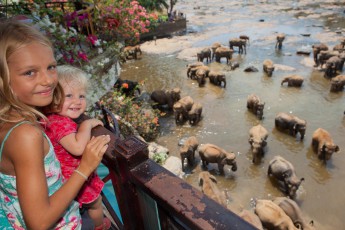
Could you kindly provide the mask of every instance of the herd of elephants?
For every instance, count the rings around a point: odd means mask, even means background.
[[[250,55],[252,39],[248,36],[242,34],[235,38],[229,39],[226,45],[214,41],[208,47],[204,47],[195,54],[195,62],[188,62],[184,69],[184,80],[174,82],[174,87],[162,87],[166,89],[154,89],[149,93],[152,105],[170,112],[161,121],[166,122],[165,127],[174,128],[176,133],[181,130],[189,130],[179,135],[179,140],[174,155],[180,158],[180,168],[186,173],[184,178],[193,185],[197,186],[204,193],[216,201],[228,208],[259,229],[277,229],[281,230],[306,229],[335,229],[320,218],[323,214],[315,215],[311,214],[318,212],[329,212],[325,210],[314,210],[310,212],[305,212],[304,204],[312,191],[306,189],[309,178],[307,174],[295,169],[297,163],[299,170],[303,163],[289,160],[288,154],[279,154],[280,144],[270,147],[270,137],[277,137],[288,140],[289,144],[298,146],[299,150],[308,145],[316,163],[321,169],[334,168],[333,160],[334,154],[340,152],[340,143],[334,140],[333,130],[329,130],[320,126],[310,130],[308,117],[298,116],[289,110],[277,112],[274,116],[265,114],[272,112],[271,106],[267,104],[257,91],[246,95],[246,101],[238,100],[246,110],[246,118],[250,128],[241,137],[246,136],[247,145],[249,149],[247,154],[241,153],[233,148],[230,152],[228,145],[215,144],[213,139],[209,141],[206,135],[202,136],[202,126],[208,121],[207,116],[218,111],[206,111],[213,108],[204,102],[211,103],[214,98],[203,100],[204,96],[193,96],[211,89],[207,94],[223,92],[229,90],[229,81],[232,85],[235,80],[232,73],[239,71],[247,73],[256,72],[261,72],[264,79],[276,79],[276,63],[270,58],[264,57],[261,62],[254,65],[243,66],[240,56]],[[312,44],[310,51],[302,54],[311,56],[315,70],[327,81],[327,89],[330,94],[337,94],[339,98],[343,94],[345,83],[345,77],[342,73],[345,60],[345,38],[339,38],[337,44],[331,46],[322,42],[316,42]],[[240,177],[233,174],[240,173],[249,173],[258,174],[262,172],[267,179],[264,190],[269,190],[270,196],[258,196],[255,192],[256,188],[251,188],[251,200],[246,204],[239,204],[235,199],[245,194],[246,185],[238,182]],[[279,81],[279,85],[287,90],[292,89],[299,94],[311,80],[297,73],[284,75]],[[144,59],[146,54],[140,50],[140,46],[126,48],[127,57],[134,60],[129,62],[129,66]],[[282,52],[288,37],[283,33],[278,33],[272,46],[276,53]],[[139,78],[125,79],[127,75],[121,75],[122,81],[126,82],[130,89],[137,89]],[[185,85],[177,84],[188,82],[187,86],[199,92],[192,95],[184,95]],[[250,169],[243,169],[241,165],[245,158],[251,162]],[[335,219],[337,223],[345,227],[344,220]],[[345,113],[344,108],[338,108],[340,114]],[[267,128],[267,122],[273,123],[273,127]],[[296,149],[292,149],[291,155],[296,154]],[[305,139],[305,135],[309,135],[308,144]],[[232,186],[223,186],[231,181]],[[237,194],[232,194],[232,189],[236,190]],[[247,180],[248,186],[253,181]],[[174,124],[169,125],[172,120]],[[273,193],[272,188],[276,189]]]

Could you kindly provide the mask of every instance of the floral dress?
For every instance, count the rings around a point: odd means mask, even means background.
[[[45,131],[47,135],[51,140],[54,147],[55,153],[61,164],[62,172],[65,179],[67,179],[72,175],[74,171],[80,164],[81,156],[75,156],[66,151],[60,143],[60,140],[67,135],[77,132],[77,124],[71,119],[67,117],[55,114],[47,115],[49,121],[45,126]],[[99,196],[104,185],[104,183],[99,177],[96,172],[93,172],[88,179],[84,184],[77,196],[76,200],[81,204],[88,204],[96,200]]]
[[[16,177],[14,176],[0,173],[0,223],[1,229],[7,229],[24,230],[26,227],[23,217],[18,198],[16,186]],[[44,160],[44,165],[48,188],[49,197],[63,185],[62,175],[59,161],[56,158],[53,147],[47,136],[43,133],[44,137],[48,140],[49,146],[49,151]],[[78,203],[73,201],[60,219],[54,229],[77,230],[81,229],[81,217],[79,211]],[[29,123],[25,121],[17,124],[9,130],[1,144],[0,153],[0,159],[1,161],[2,152],[5,142],[13,129],[24,123]]]

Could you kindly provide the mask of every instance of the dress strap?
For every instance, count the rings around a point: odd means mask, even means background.
[[[0,151],[0,162],[2,158],[2,152],[5,142],[8,138],[10,134],[13,130],[14,129],[19,126],[25,123],[31,123],[28,121],[21,121],[10,129],[5,136],[1,144]]]

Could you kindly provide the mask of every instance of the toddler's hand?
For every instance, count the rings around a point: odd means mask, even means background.
[[[103,122],[97,119],[92,118],[92,119],[85,120],[84,122],[86,122],[89,126],[90,124],[90,127],[91,129],[99,125],[103,126]]]

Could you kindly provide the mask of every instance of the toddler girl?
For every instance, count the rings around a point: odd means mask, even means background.
[[[79,127],[72,119],[77,119],[86,111],[86,94],[88,86],[86,74],[81,70],[75,67],[65,65],[57,67],[59,82],[63,89],[65,97],[64,101],[59,112],[46,115],[49,121],[45,126],[46,133],[52,142],[57,157],[61,163],[62,173],[66,180],[75,172],[79,172],[78,168],[80,163],[80,160],[87,142],[91,139],[91,129],[96,126],[104,124],[100,120],[94,119],[89,119],[82,122]],[[104,184],[95,171],[88,177],[85,176],[85,182],[76,199],[82,206],[87,208],[89,215],[94,221],[96,229],[108,229],[110,226],[110,220],[103,218],[102,199],[100,194]]]

